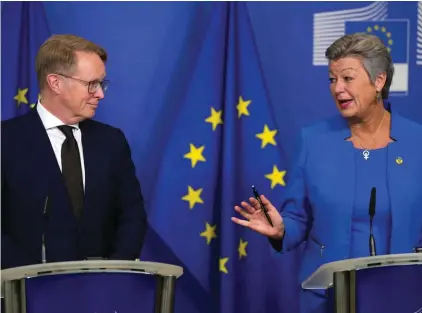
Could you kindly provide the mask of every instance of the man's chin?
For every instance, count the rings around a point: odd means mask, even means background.
[[[84,116],[87,118],[91,118],[95,116],[97,108],[96,106],[94,107],[95,106],[91,106],[84,112]]]

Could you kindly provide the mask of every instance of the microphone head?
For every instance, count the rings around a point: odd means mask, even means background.
[[[371,190],[370,200],[369,207],[369,214],[372,218],[375,214],[376,200],[376,189],[374,186]]]

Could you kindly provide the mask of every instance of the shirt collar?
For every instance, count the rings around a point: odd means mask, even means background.
[[[38,101],[37,106],[37,111],[44,126],[46,130],[54,128],[62,125],[66,125],[62,121],[50,112],[42,105],[40,101]],[[79,123],[75,124],[69,125],[79,129]]]

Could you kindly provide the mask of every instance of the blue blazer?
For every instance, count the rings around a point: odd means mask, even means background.
[[[85,168],[85,195],[82,222],[77,223],[72,212],[70,201],[59,167],[46,131],[36,110],[31,110],[28,114],[1,122],[1,206],[1,266],[4,268],[41,263],[42,236],[45,235],[46,257],[48,262],[79,260],[94,257],[117,259],[134,259],[139,257],[147,225],[140,185],[136,177],[129,146],[122,132],[116,128],[91,120],[80,122],[82,137]],[[47,196],[47,207],[44,211]]]
[[[295,164],[290,175],[282,210],[286,233],[283,242],[283,251],[288,251],[295,248],[305,241],[303,257],[299,276],[300,284],[320,266],[329,262],[350,258],[351,244],[351,226],[354,202],[355,170],[353,144],[345,139],[351,136],[346,120],[338,116],[310,126],[303,129]],[[392,215],[392,229],[390,247],[392,254],[413,252],[413,248],[422,244],[422,125],[405,118],[392,111],[391,138],[395,141],[388,145],[387,175]],[[403,163],[398,165],[395,158],[402,157]],[[368,240],[361,244],[368,246]],[[368,205],[370,192],[368,190]]]

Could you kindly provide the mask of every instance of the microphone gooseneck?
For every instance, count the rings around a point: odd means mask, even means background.
[[[369,246],[369,251],[371,256],[375,256],[376,254],[376,246],[375,239],[374,237],[372,228],[374,215],[375,215],[376,201],[376,189],[374,186],[371,190],[370,200],[369,205],[370,227]]]

